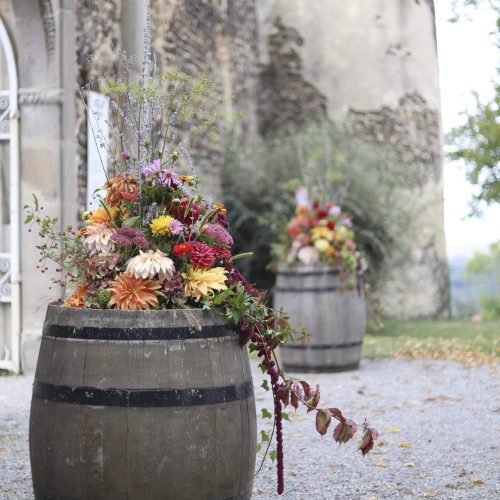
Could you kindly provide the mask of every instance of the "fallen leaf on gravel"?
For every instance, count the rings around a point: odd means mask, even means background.
[[[329,466],[330,468],[335,469],[336,468],[336,464],[328,464],[328,468]]]
[[[260,494],[264,493],[264,490],[263,490],[259,488],[255,488],[253,491],[254,494]]]
[[[477,479],[473,479],[472,482],[475,485],[480,485],[484,484],[484,480],[483,480],[479,478],[475,478]]]
[[[404,441],[399,443],[399,447],[404,448],[408,448],[412,446],[414,444],[408,441]]]
[[[432,491],[428,492],[424,492],[422,496],[425,497],[435,497],[437,496],[437,492],[435,491]]]
[[[425,402],[433,402],[441,400],[460,401],[464,400],[463,399],[462,397],[455,397],[440,395],[436,396],[432,396],[425,399]]]
[[[375,461],[374,466],[384,468],[388,467],[389,465],[381,460],[380,460],[376,462]]]
[[[405,462],[404,467],[412,468],[415,467],[415,463],[409,462],[407,463],[406,464]]]
[[[288,476],[293,477],[297,476],[296,475],[296,473],[292,471],[289,471],[288,474]]]
[[[369,500],[377,500],[377,497],[376,496],[372,496],[367,499]]]
[[[389,428],[385,430],[390,433],[398,433],[400,432],[400,428],[396,427],[389,427]]]
[[[465,469],[461,469],[458,474],[459,477],[463,477],[464,476],[472,473],[473,472]]]

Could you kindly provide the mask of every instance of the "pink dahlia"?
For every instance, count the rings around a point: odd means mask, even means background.
[[[229,246],[233,245],[233,238],[223,226],[217,223],[211,224],[206,226],[203,230],[203,234],[213,238],[216,243],[223,244]]]
[[[191,244],[190,263],[194,266],[204,269],[208,269],[212,267],[215,261],[215,257],[211,247],[203,242],[193,242]]]

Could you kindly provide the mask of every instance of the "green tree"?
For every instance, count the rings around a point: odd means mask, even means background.
[[[481,284],[483,290],[479,296],[479,302],[482,313],[485,319],[491,319],[500,318],[500,240],[491,244],[487,253],[481,252],[476,252],[473,258],[467,262],[466,271],[466,278],[470,281]]]
[[[490,102],[482,103],[475,92],[476,107],[473,112],[464,112],[465,122],[451,131],[447,136],[446,141],[452,148],[449,157],[454,160],[462,160],[467,168],[467,177],[471,184],[478,187],[478,191],[471,201],[471,214],[479,214],[481,204],[500,203],[500,82],[491,82],[494,86],[494,95]],[[496,30],[492,35],[495,39],[495,46],[500,50],[500,5],[497,0],[454,0],[452,7],[455,15],[450,21],[455,22],[464,15],[463,7],[479,7],[480,4],[487,3],[496,15]],[[497,69],[497,75],[500,76],[500,65]]]

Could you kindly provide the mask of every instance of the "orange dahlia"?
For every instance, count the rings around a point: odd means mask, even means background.
[[[108,190],[105,200],[106,204],[111,207],[118,205],[123,199],[122,193],[126,193],[134,195],[137,194],[138,188],[136,178],[132,175],[125,175],[120,173],[113,178],[108,180],[103,187]]]
[[[159,290],[162,285],[160,282],[149,279],[145,279],[137,278],[131,275],[125,274],[121,274],[112,282],[109,290],[111,294],[111,298],[108,303],[108,309],[114,306],[118,309],[125,309],[138,310],[149,309],[152,307],[158,307],[158,296],[163,295]]]
[[[117,216],[117,210],[113,207],[109,207],[109,212],[102,207],[100,207],[95,209],[88,213],[88,216],[85,222],[88,225],[103,223],[104,224],[110,225],[111,222],[110,215],[114,220]]]
[[[64,307],[68,307],[83,308],[85,305],[85,298],[88,294],[89,288],[87,285],[78,285],[75,289],[64,301],[61,305]]]

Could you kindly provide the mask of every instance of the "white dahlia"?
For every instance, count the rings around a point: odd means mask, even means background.
[[[128,260],[126,264],[126,273],[142,279],[153,279],[157,274],[159,280],[171,279],[175,272],[174,262],[162,252],[159,250],[149,250],[145,252],[139,250],[140,254]]]
[[[110,238],[113,236],[114,232],[106,223],[102,223],[88,225],[85,229],[84,236],[84,247],[93,254],[101,252],[104,253],[108,253],[113,251],[115,247],[115,243]]]

